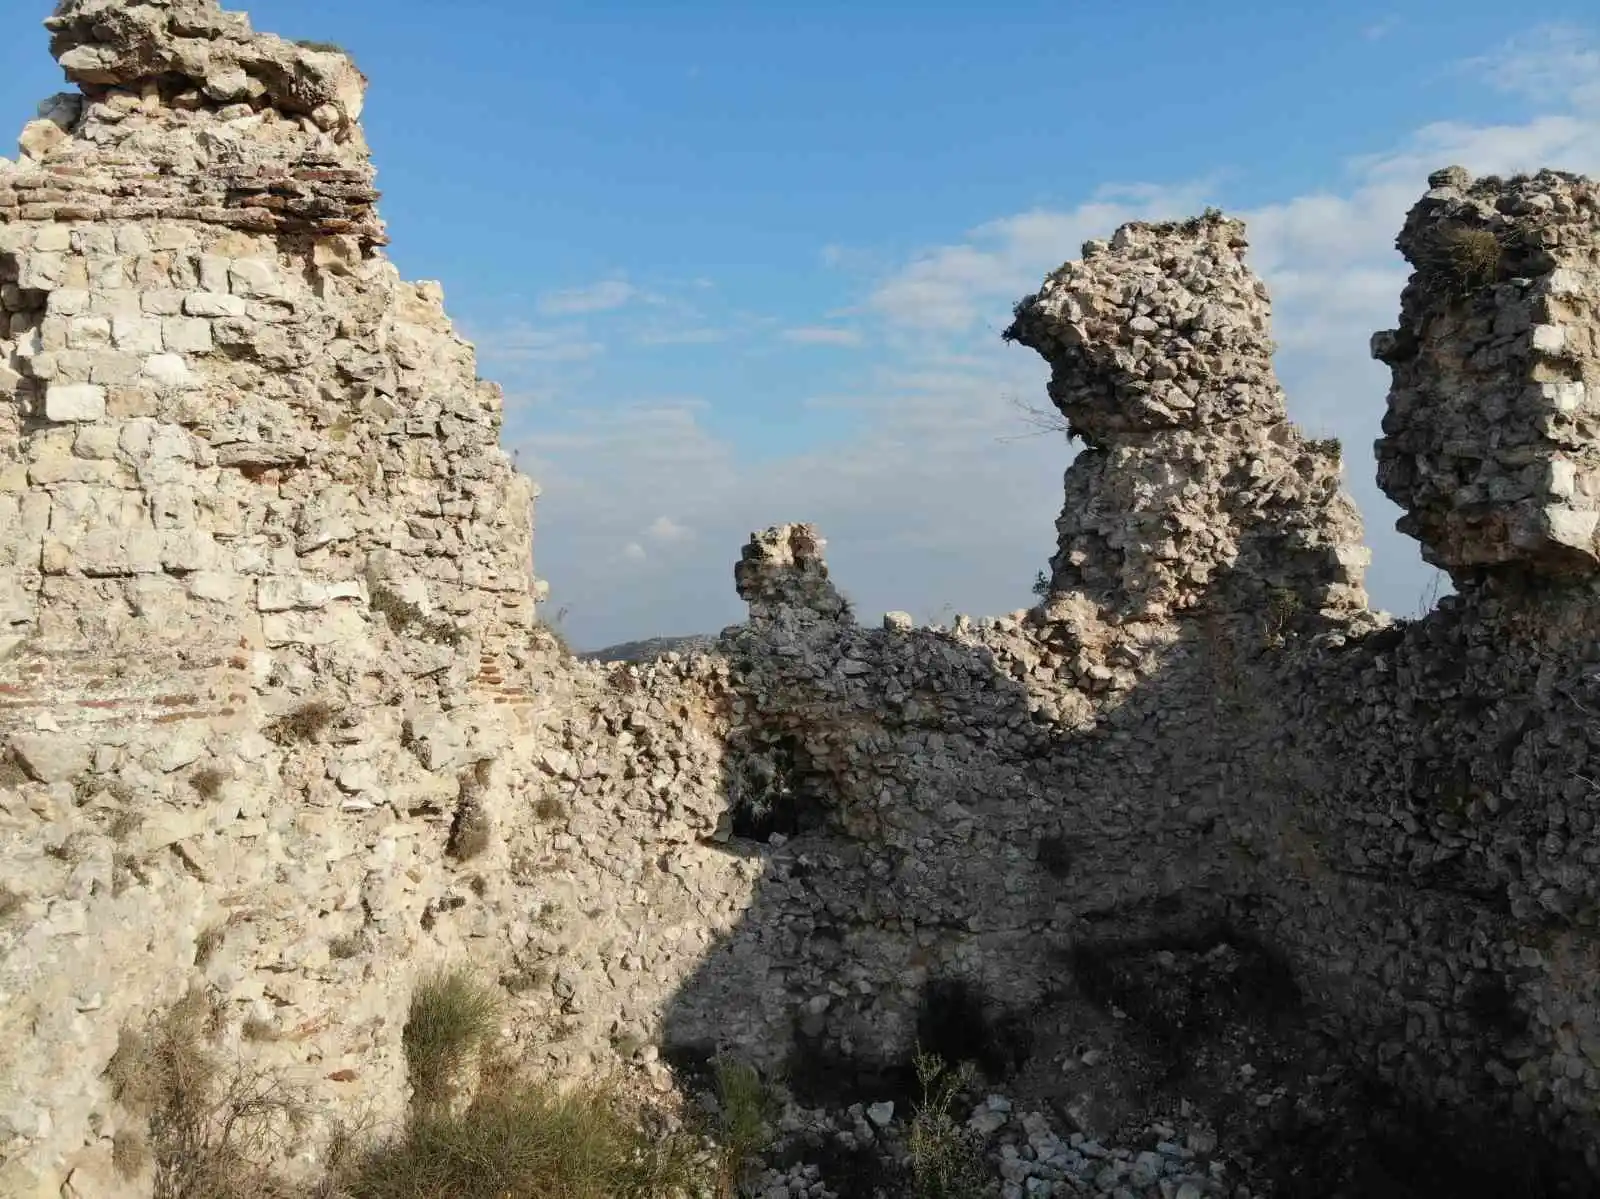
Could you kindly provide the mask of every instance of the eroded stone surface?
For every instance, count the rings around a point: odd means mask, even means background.
[[[1202,603],[1245,609],[1287,602],[1329,617],[1365,608],[1362,573],[1367,560],[1358,513],[1339,485],[1341,454],[1337,443],[1308,442],[1289,422],[1272,366],[1267,289],[1243,262],[1243,224],[1211,213],[1184,224],[1123,226],[1111,241],[1086,243],[1083,260],[1066,264],[1020,304],[1007,337],[1036,349],[1052,366],[1050,397],[1087,448],[1069,469],[1052,584],[1054,592],[1080,594],[1119,618],[1160,621]]]
[[[1600,348],[1595,342],[1600,200],[1593,181],[1549,170],[1529,178],[1472,180],[1465,170],[1453,167],[1430,177],[1430,189],[1408,216],[1397,245],[1417,269],[1403,295],[1400,327],[1375,336],[1372,353],[1393,368],[1394,381],[1378,451],[1380,485],[1408,513],[1399,527],[1421,540],[1428,560],[1450,571],[1460,586],[1488,572],[1518,571],[1557,576],[1593,574],[1600,560],[1600,453],[1595,436],[1595,400],[1600,385]]]
[[[1079,1147],[1191,1101],[1234,1144],[1296,1118],[1360,1070],[1443,1113],[1486,1113],[1593,1150],[1600,1090],[1594,931],[1596,607],[1584,573],[1593,224],[1585,180],[1439,181],[1407,230],[1523,204],[1553,262],[1530,286],[1550,315],[1520,326],[1502,290],[1448,302],[1419,279],[1405,298],[1384,470],[1431,548],[1452,569],[1506,564],[1564,576],[1533,587],[1467,586],[1428,620],[1399,625],[1365,610],[1358,520],[1339,484],[1338,452],[1295,431],[1271,371],[1266,293],[1245,265],[1242,226],[1212,214],[1178,226],[1128,225],[1020,304],[1013,334],[1051,361],[1052,397],[1089,447],[1069,471],[1050,599],[1033,612],[922,629],[901,612],[861,627],[829,578],[818,529],[790,524],[754,534],[734,572],[751,617],[705,653],[602,666],[569,660],[534,619],[531,496],[499,447],[500,397],[449,325],[437,285],[404,283],[383,256],[354,68],[336,51],[290,46],[199,0],[67,0],[51,23],[55,49],[82,93],[49,100],[0,175],[0,854],[0,1193],[146,1194],[111,1168],[112,1140],[129,1122],[104,1077],[120,1029],[201,984],[220,1006],[230,1047],[304,1088],[316,1116],[287,1165],[312,1170],[330,1120],[365,1106],[394,1117],[406,1100],[400,1035],[411,983],[441,962],[466,962],[504,987],[517,1047],[562,1078],[624,1060],[666,1090],[670,1071],[723,1049],[788,1071],[816,1104],[908,1111],[907,1054],[918,1042],[964,1057],[1077,1128],[1070,1142],[1023,1118],[1020,1135],[1049,1169],[1089,1170]],[[1570,495],[1530,526],[1520,491],[1444,487],[1467,463],[1570,472]],[[1108,1185],[1176,1181],[1178,1171],[1128,1152]],[[1009,1160],[1013,1189],[1047,1173]]]

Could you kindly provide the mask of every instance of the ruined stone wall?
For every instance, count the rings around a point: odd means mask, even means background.
[[[1307,445],[1286,421],[1271,373],[1264,293],[1239,263],[1240,229],[1210,216],[1181,226],[1128,226],[1022,303],[1012,333],[1052,361],[1052,398],[1090,446],[1069,471],[1052,595],[1034,612],[935,631],[893,617],[878,631],[843,618],[811,527],[775,529],[752,540],[736,575],[754,620],[723,638],[761,737],[795,756],[798,791],[823,811],[777,850],[737,943],[712,958],[679,1007],[682,1036],[790,1044],[829,1061],[900,1062],[925,1025],[930,985],[967,982],[992,1017],[1023,1025],[1027,1077],[1055,1047],[1099,1035],[1114,1051],[1039,1084],[1091,1128],[1136,1104],[1163,1092],[1146,1033],[1174,1031],[1166,986],[1190,987],[1184,955],[1257,946],[1284,969],[1300,1061],[1260,1094],[1263,1122],[1303,1117],[1311,1067],[1393,1088],[1403,1104],[1496,1127],[1541,1128],[1594,1161],[1600,1088],[1595,926],[1597,662],[1586,467],[1592,439],[1581,408],[1595,371],[1590,308],[1577,293],[1600,229],[1591,183],[1555,173],[1507,181],[1444,173],[1411,216],[1399,244],[1419,268],[1402,302],[1402,329],[1374,341],[1397,376],[1381,450],[1388,481],[1412,480],[1410,527],[1461,588],[1427,619],[1397,625],[1363,608],[1358,523],[1337,482],[1337,447]],[[1460,219],[1461,197],[1506,216],[1495,272],[1441,275],[1431,239]],[[735,1004],[775,970],[757,951],[783,950],[787,978],[827,987],[789,1018]],[[1143,1013],[1118,1028],[1097,1025],[1096,976],[1119,978],[1121,1006]],[[1194,1059],[1229,1058],[1223,1020],[1191,1047]],[[1151,399],[1175,363],[1183,404]]]
[[[530,486],[499,449],[500,397],[448,323],[436,285],[403,283],[387,260],[360,120],[363,80],[344,55],[259,34],[208,0],[65,0],[50,22],[53,49],[79,93],[50,100],[0,174],[0,956],[0,1193],[143,1196],[149,1179],[116,1177],[111,1146],[131,1125],[104,1076],[121,1028],[202,985],[246,1060],[289,1072],[319,1115],[295,1153],[313,1169],[328,1121],[366,1105],[391,1118],[406,1101],[400,1034],[411,984],[440,963],[463,962],[504,985],[515,1044],[562,1078],[624,1058],[668,1090],[670,1071],[727,1048],[776,1066],[819,1098],[858,1084],[897,1094],[916,1043],[966,1053],[1092,1131],[1177,1099],[1174,1062],[1262,1122],[1297,1114],[1309,1061],[1363,1069],[1430,1103],[1541,1120],[1592,1147],[1600,1024],[1595,1020],[1592,557],[1594,185],[1562,175],[1504,182],[1439,175],[1400,240],[1419,270],[1377,350],[1396,370],[1380,460],[1384,483],[1461,593],[1425,621],[1398,625],[1365,609],[1359,522],[1339,483],[1339,449],[1298,434],[1272,372],[1268,302],[1234,220],[1126,226],[1021,303],[1010,335],[1050,361],[1052,398],[1088,447],[1068,471],[1050,597],[1034,611],[942,628],[858,625],[829,578],[817,529],[788,525],[754,536],[734,574],[752,615],[706,655],[608,667],[565,659],[535,620]],[[1437,250],[1441,229],[1493,231],[1491,266]]]
[[[53,1194],[70,1175],[81,1194],[115,1194],[105,1163],[120,1117],[102,1075],[120,1028],[202,981],[240,1026],[253,1020],[267,1060],[289,1062],[320,1095],[369,1097],[390,1107],[405,1094],[396,1041],[408,978],[422,965],[496,929],[463,916],[428,934],[426,917],[472,892],[446,846],[464,805],[497,813],[508,792],[498,754],[530,700],[530,488],[499,449],[500,393],[475,377],[472,349],[452,333],[437,285],[404,283],[382,255],[371,170],[358,124],[362,79],[345,57],[253,34],[244,18],[203,3],[107,4],[64,3],[50,22],[55,50],[83,93],[56,99],[23,134],[21,160],[0,166],[0,733],[6,921],[0,933],[0,1192]]]

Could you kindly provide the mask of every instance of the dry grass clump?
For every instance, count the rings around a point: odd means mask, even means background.
[[[142,1136],[137,1128],[123,1129],[113,1143],[113,1163],[128,1177],[153,1165],[153,1199],[289,1199],[293,1192],[271,1176],[268,1163],[280,1153],[302,1112],[280,1080],[272,1074],[223,1069],[211,1042],[217,1031],[217,1014],[203,993],[196,991],[140,1029],[124,1028],[107,1072],[116,1100],[147,1124]]]
[[[552,823],[564,818],[566,814],[565,805],[558,799],[546,795],[534,803],[534,814],[540,822]]]
[[[226,936],[226,923],[209,925],[199,933],[196,940],[195,965],[202,969],[208,965],[225,942]]]
[[[411,1118],[396,1136],[348,1156],[329,1183],[348,1199],[664,1199],[695,1194],[699,1167],[694,1143],[684,1134],[668,1134],[650,1128],[643,1112],[627,1102],[616,1087],[593,1086],[568,1094],[520,1077],[492,1048],[501,1008],[495,992],[462,970],[452,970],[425,977],[413,994],[403,1040],[415,1094]],[[470,1104],[456,1111],[450,1103],[462,1067],[474,1055],[479,1059],[479,1087]]]
[[[330,958],[337,960],[347,960],[357,957],[367,950],[368,946],[364,933],[359,932],[332,938],[327,945]]]
[[[1463,295],[1498,282],[1508,242],[1507,236],[1485,228],[1451,224],[1442,226],[1435,235],[1421,266],[1432,285],[1455,295]]]
[[[983,1159],[981,1145],[951,1111],[960,1092],[970,1083],[970,1064],[952,1072],[939,1057],[918,1050],[913,1061],[924,1096],[912,1119],[907,1142],[913,1199],[967,1199],[987,1193],[993,1178]]]
[[[484,1087],[469,1107],[455,1115],[439,1107],[417,1112],[401,1136],[357,1156],[338,1183],[342,1192],[354,1199],[664,1199],[696,1194],[699,1170],[694,1145],[686,1136],[655,1133],[619,1095],[597,1087],[562,1096],[543,1084],[511,1080]]]
[[[728,1199],[740,1194],[751,1173],[752,1161],[770,1141],[769,1118],[773,1115],[771,1094],[753,1066],[730,1059],[719,1058],[713,1063],[719,1112],[719,1155],[717,1188],[719,1196]]]
[[[10,749],[0,751],[0,788],[13,788],[20,787],[31,781],[30,777],[24,769],[14,753]]]
[[[401,595],[382,585],[373,585],[370,590],[372,610],[384,616],[391,630],[399,636],[413,630],[418,638],[456,648],[466,639],[466,631],[446,619],[429,619],[420,606],[405,599]]]
[[[125,809],[114,813],[107,828],[108,833],[112,839],[120,844],[131,838],[143,825],[145,818],[143,813],[133,810]]]
[[[0,921],[3,921],[20,912],[25,902],[24,896],[4,886],[0,886]]]
[[[446,849],[447,854],[457,861],[463,862],[478,856],[488,849],[492,839],[492,822],[483,804],[483,796],[490,782],[491,761],[480,761],[471,769],[463,772],[458,779],[458,805],[452,824]]]
[[[435,973],[421,981],[412,996],[402,1039],[416,1101],[424,1108],[450,1098],[459,1070],[498,1033],[501,1005],[495,991],[462,969]]]
[[[328,701],[315,700],[308,702],[273,720],[266,728],[266,733],[277,745],[284,746],[313,742],[321,738],[341,714],[341,709]]]
[[[196,794],[207,800],[214,800],[219,797],[223,785],[227,780],[227,775],[220,769],[214,766],[201,768],[189,776],[189,784]]]

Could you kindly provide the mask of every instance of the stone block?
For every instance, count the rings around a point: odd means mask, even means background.
[[[62,288],[48,293],[46,311],[53,315],[71,316],[88,312],[90,305],[90,292],[84,289]]]
[[[187,361],[181,354],[174,353],[153,354],[144,360],[142,371],[143,377],[164,388],[186,387],[194,384],[198,380]]]
[[[133,354],[147,355],[161,353],[164,347],[162,322],[157,316],[135,315],[114,317],[111,323],[112,340],[117,349]]]
[[[143,312],[156,316],[177,316],[183,313],[185,298],[185,293],[176,289],[159,289],[144,291],[141,296],[141,305]]]
[[[72,229],[65,224],[53,223],[40,227],[34,238],[34,249],[38,251],[57,253],[66,253],[72,249]]]
[[[62,254],[33,252],[21,256],[17,283],[19,287],[32,290],[49,291],[63,285],[67,276],[66,258]]]
[[[132,383],[138,378],[142,367],[141,359],[133,354],[107,350],[94,353],[91,359],[90,378],[93,383],[105,385]]]
[[[248,301],[241,296],[202,291],[188,294],[183,298],[183,312],[189,316],[209,318],[236,317],[245,315],[248,307]]]
[[[106,408],[106,388],[99,385],[83,383],[55,383],[46,389],[45,414],[48,420],[60,422],[94,421],[104,417]]]
[[[213,348],[212,330],[209,321],[197,318],[179,317],[163,317],[163,345],[168,351],[182,353],[206,353]]]
[[[279,295],[282,290],[282,280],[274,265],[259,259],[239,259],[230,263],[228,273],[230,289],[234,297],[269,298]]]
[[[43,783],[69,782],[89,769],[92,758],[89,740],[82,735],[69,733],[46,733],[20,734],[10,737],[10,750],[16,761],[30,778]]]

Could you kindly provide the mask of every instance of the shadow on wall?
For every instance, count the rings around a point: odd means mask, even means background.
[[[975,1065],[988,1085],[1091,1136],[1136,1130],[1189,1102],[1212,1120],[1224,1146],[1251,1158],[1249,1181],[1277,1196],[1586,1195],[1590,1176],[1527,1119],[1512,1119],[1495,1084],[1430,1090],[1430,1072],[1469,1074],[1519,1036],[1515,980],[1487,968],[1454,1001],[1434,995],[1443,1043],[1472,1045],[1457,1061],[1432,1061],[1421,1042],[1396,1060],[1380,1048],[1409,1038],[1417,1003],[1385,986],[1385,950],[1361,939],[1424,914],[1480,941],[1512,938],[1503,896],[1478,895],[1394,871],[1339,871],[1302,843],[1363,785],[1364,762],[1341,759],[1342,700],[1318,695],[1314,681],[1330,666],[1347,681],[1403,641],[1430,649],[1459,635],[1461,620],[1447,612],[1365,639],[1239,602],[1234,581],[1224,577],[1144,672],[1121,689],[1053,712],[1031,681],[1039,641],[1003,624],[966,637],[935,629],[861,629],[831,605],[768,608],[723,636],[746,714],[725,746],[733,836],[724,849],[763,861],[759,890],[738,928],[718,943],[663,1015],[663,1052],[681,1076],[703,1076],[713,1055],[729,1052],[783,1077],[802,1104],[831,1107],[893,1099],[902,1112],[917,1099],[914,1051]],[[1374,750],[1392,756],[1458,714],[1442,699]],[[818,596],[814,577],[794,594]]]

